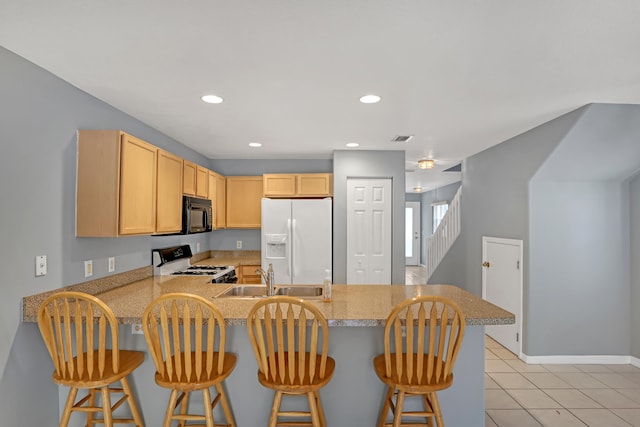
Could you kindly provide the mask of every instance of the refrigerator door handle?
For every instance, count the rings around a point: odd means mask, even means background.
[[[296,219],[292,219],[291,221],[292,225],[291,245],[290,262],[292,267],[292,271],[291,275],[292,283],[294,278],[297,274],[296,264],[297,260],[294,257],[296,253],[295,244],[296,246]]]
[[[292,251],[292,247],[293,243],[292,238],[292,221],[290,217],[287,221],[287,231],[288,237],[287,235],[288,240],[287,251],[286,257],[287,255],[287,270],[288,268],[287,274],[291,279],[292,275],[292,261],[291,257],[293,252]]]

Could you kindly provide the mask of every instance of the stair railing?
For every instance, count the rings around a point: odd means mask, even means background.
[[[460,186],[451,202],[445,215],[432,236],[427,241],[427,267],[427,282],[437,267],[451,247],[461,232],[461,198],[462,186]]]

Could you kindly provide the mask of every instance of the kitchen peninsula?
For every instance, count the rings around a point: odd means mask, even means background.
[[[329,353],[336,361],[336,370],[330,383],[321,392],[328,426],[346,425],[356,427],[375,426],[385,389],[373,371],[372,360],[375,355],[383,352],[383,328],[386,318],[393,306],[410,297],[428,294],[446,296],[456,301],[466,315],[467,327],[462,347],[454,372],[455,379],[452,387],[439,394],[446,423],[449,427],[481,425],[484,421],[484,324],[510,324],[515,321],[512,314],[457,287],[448,285],[333,285],[333,302],[324,304],[321,300],[309,300],[319,307],[328,320],[330,327],[330,342]],[[246,330],[246,316],[256,299],[215,298],[232,285],[207,283],[203,277],[162,276],[147,278],[113,289],[102,289],[96,293],[114,312],[120,323],[121,347],[146,351],[146,344],[142,336],[130,334],[131,324],[139,323],[144,308],[157,296],[170,292],[190,292],[209,298],[219,307],[227,321],[227,350],[238,354],[238,362],[226,385],[238,426],[250,426],[263,425],[268,418],[273,394],[258,383],[256,377],[257,367]],[[142,367],[132,374],[146,425],[161,425],[163,413],[154,409],[165,406],[169,393],[155,385],[153,378],[154,365],[148,356]],[[34,323],[39,302],[44,298],[44,293],[24,298],[23,321]],[[293,405],[306,403],[294,401]]]

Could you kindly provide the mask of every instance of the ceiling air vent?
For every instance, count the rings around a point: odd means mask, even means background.
[[[395,142],[409,142],[413,137],[413,135],[399,135],[397,136],[396,136],[390,141]]]

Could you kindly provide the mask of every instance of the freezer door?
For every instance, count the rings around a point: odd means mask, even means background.
[[[332,199],[292,199],[291,248],[292,257],[291,266],[293,284],[321,284],[325,276],[325,270],[332,270]]]
[[[262,205],[261,228],[262,229],[261,244],[261,266],[266,272],[270,263],[273,265],[275,282],[276,285],[291,283],[291,212],[291,200],[285,199],[272,199],[262,198]]]

